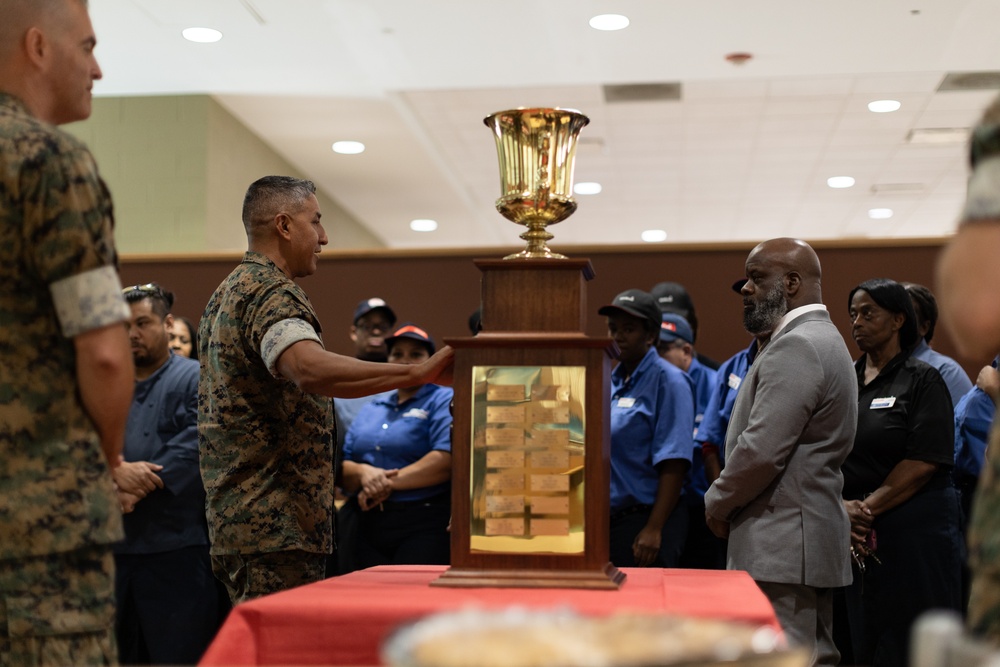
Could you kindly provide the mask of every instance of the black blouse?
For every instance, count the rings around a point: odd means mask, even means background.
[[[941,465],[929,485],[947,477],[954,462],[954,412],[948,388],[937,370],[903,352],[892,359],[871,383],[864,385],[864,374],[867,355],[863,355],[856,363],[859,391],[858,427],[853,449],[842,467],[844,478],[844,499],[861,499],[879,488],[894,467],[904,459],[917,460]]]

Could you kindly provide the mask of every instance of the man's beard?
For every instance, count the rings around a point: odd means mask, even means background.
[[[133,351],[133,361],[136,368],[143,368],[153,365],[155,361],[152,355],[146,350],[141,347],[138,351]]]
[[[750,334],[757,335],[773,332],[782,318],[788,311],[787,304],[785,300],[784,287],[781,281],[777,281],[767,293],[762,301],[754,303],[751,310],[744,309],[744,327]]]

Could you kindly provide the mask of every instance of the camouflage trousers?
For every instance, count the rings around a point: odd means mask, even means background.
[[[970,565],[973,574],[968,611],[968,627],[972,633],[1000,644],[1000,418],[994,422],[980,479],[974,499],[968,534]]]
[[[263,596],[325,579],[327,555],[296,550],[266,553],[227,555],[215,555],[211,557],[213,571],[216,577],[224,583],[233,605]]]
[[[110,545],[97,545],[70,552],[6,560],[0,560],[0,665],[22,666],[117,665],[117,651],[114,636],[114,561]]]

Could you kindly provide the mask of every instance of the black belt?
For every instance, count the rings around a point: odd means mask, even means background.
[[[650,511],[653,507],[652,505],[644,504],[638,504],[611,513],[610,518],[611,521],[615,521],[630,515],[633,514],[646,511]]]
[[[445,506],[450,504],[450,494],[441,494],[432,497],[410,501],[386,501],[381,504],[384,511],[394,511],[407,509],[422,506]]]

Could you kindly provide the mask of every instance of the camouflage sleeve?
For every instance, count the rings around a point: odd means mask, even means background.
[[[105,266],[60,280],[50,285],[50,291],[63,334],[68,339],[84,332],[118,322],[127,321],[130,317],[130,310],[124,299],[118,274],[112,266]]]
[[[967,613],[968,627],[974,635],[987,638],[995,642],[1000,642],[1000,420],[993,424],[989,444],[973,504],[968,531],[969,562],[972,573],[971,589]]]
[[[305,340],[312,340],[322,345],[322,341],[311,324],[301,319],[289,318],[278,322],[269,328],[262,339],[261,350],[261,356],[269,372],[274,376],[280,378],[276,365],[278,359],[285,350],[295,343]]]
[[[64,334],[71,337],[85,331],[129,318],[129,311],[122,296],[113,237],[113,213],[110,195],[98,175],[96,165],[86,147],[68,135],[58,134],[47,147],[48,153],[22,174],[24,193],[24,223],[22,229],[26,248],[31,248],[29,266],[50,288]]]

